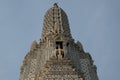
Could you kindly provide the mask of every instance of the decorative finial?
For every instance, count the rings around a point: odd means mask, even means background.
[[[57,6],[58,3],[54,3],[54,7],[58,7],[58,4]]]

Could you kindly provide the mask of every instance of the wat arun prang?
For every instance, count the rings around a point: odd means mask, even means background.
[[[35,41],[32,43],[30,51],[27,54],[24,59],[23,64],[21,67],[20,76],[20,80],[99,80],[97,74],[97,69],[93,62],[92,58],[90,54],[85,52],[83,49],[82,45],[79,41],[75,42],[71,35],[70,30],[69,24],[68,20],[67,15],[63,10],[62,8],[61,8],[55,3],[52,8],[51,8],[45,13],[43,25],[42,35],[39,43],[38,43]]]

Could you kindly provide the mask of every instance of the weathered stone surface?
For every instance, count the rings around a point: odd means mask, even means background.
[[[74,40],[71,35],[70,30],[70,29],[66,13],[55,3],[54,6],[47,11],[44,17],[43,29],[41,39],[38,45],[36,41],[33,41],[31,48],[27,55],[26,55],[21,68],[20,79],[21,80],[98,80],[97,72],[96,67],[93,63],[93,62],[92,58],[89,53],[85,53],[83,49],[82,45],[79,41],[76,43],[75,44]]]

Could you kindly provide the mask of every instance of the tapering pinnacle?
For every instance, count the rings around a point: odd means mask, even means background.
[[[57,3],[54,3],[54,6],[58,7]]]
[[[51,36],[48,34],[63,34],[67,37],[71,38],[71,36],[69,24],[68,19],[66,13],[56,4],[58,3],[54,3],[53,7],[48,10],[45,15],[44,18],[43,28],[42,33],[42,38],[40,39],[42,39],[48,36],[48,35]],[[58,24],[60,25],[55,25]]]

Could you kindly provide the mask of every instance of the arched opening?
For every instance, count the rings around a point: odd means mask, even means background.
[[[61,41],[56,41],[56,49],[63,49],[63,42]]]

